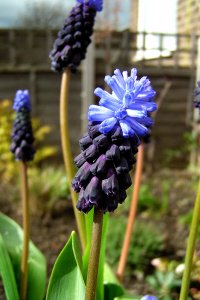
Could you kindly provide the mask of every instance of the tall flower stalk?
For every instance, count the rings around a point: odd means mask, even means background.
[[[148,133],[148,128],[153,122],[148,113],[156,110],[156,105],[153,101],[155,94],[146,76],[137,81],[137,70],[132,68],[130,77],[127,71],[122,72],[118,69],[116,69],[113,76],[106,76],[105,81],[112,90],[112,95],[100,88],[96,88],[94,92],[100,99],[99,105],[92,105],[89,107],[88,118],[89,122],[88,127],[88,131],[79,141],[80,146],[82,151],[74,160],[79,169],[72,182],[72,187],[79,195],[77,206],[78,210],[87,213],[94,207],[95,215],[94,213],[93,229],[91,245],[91,250],[89,258],[86,288],[86,300],[95,299],[99,257],[101,241],[102,223],[102,217],[103,213],[114,211],[126,198],[126,190],[132,183],[129,173],[135,162],[135,154],[137,153],[140,142],[139,137],[144,136]]]
[[[69,103],[68,99],[69,83],[70,71],[71,70],[67,69],[63,72],[62,76],[60,94],[60,121],[61,141],[62,149],[65,167],[67,176],[70,182],[71,182],[75,174],[72,156],[71,151],[71,147],[69,134],[68,121],[68,103]],[[70,190],[75,217],[76,219],[77,227],[79,234],[82,250],[84,250],[86,246],[86,229],[84,216],[79,213],[76,209],[76,204],[78,199],[77,195],[73,190],[71,187]]]
[[[53,71],[62,72],[62,76],[60,94],[60,125],[62,149],[65,167],[68,179],[71,182],[75,174],[73,164],[72,153],[71,153],[68,116],[69,96],[68,98],[70,72],[76,72],[77,69],[80,63],[85,57],[88,45],[91,43],[91,37],[95,20],[96,12],[102,10],[102,0],[91,0],[87,1],[81,0],[77,0],[76,4],[72,9],[69,15],[64,22],[63,26],[59,32],[53,46],[53,48],[50,54],[51,62],[51,67]],[[71,188],[71,195],[77,227],[83,251],[86,246],[86,228],[84,216],[77,212],[75,208],[78,199],[77,196]]]
[[[32,129],[31,118],[30,114],[31,110],[31,104],[29,94],[27,90],[19,90],[16,94],[14,101],[13,109],[16,111],[16,117],[14,121],[12,132],[12,143],[10,149],[14,155],[16,160],[19,160],[21,164],[21,182],[22,204],[23,228],[23,244],[22,248],[21,269],[21,275],[20,298],[22,300],[26,300],[27,288],[28,264],[29,249],[30,229],[29,205],[28,186],[27,162],[32,160],[34,156],[35,151],[33,145],[34,139]]]
[[[103,212],[99,210],[95,209],[94,211],[94,215],[92,233],[91,242],[90,255],[91,259],[89,260],[88,267],[88,273],[86,285],[86,295],[85,299],[88,300],[95,300],[97,281],[97,272],[99,264],[100,251],[101,247],[102,230],[103,222]]]
[[[20,295],[22,300],[26,300],[27,286],[28,266],[29,247],[30,231],[30,226],[29,205],[28,184],[27,168],[27,164],[25,162],[21,162],[21,177],[22,185],[21,183],[22,189],[22,205],[23,225],[23,229],[24,231],[22,252],[21,269],[21,280]]]
[[[192,220],[187,246],[185,260],[185,266],[182,280],[180,296],[179,300],[187,300],[188,298],[188,294],[190,282],[191,272],[193,263],[193,259],[195,248],[198,230],[200,218],[200,180],[199,180],[197,196],[195,202]]]
[[[198,189],[197,194],[194,206],[192,221],[190,229],[189,236],[187,243],[187,246],[185,260],[185,266],[182,280],[180,296],[179,300],[187,300],[188,298],[189,287],[190,283],[191,273],[193,261],[194,254],[197,237],[199,223],[200,221],[200,180],[199,178]],[[199,109],[200,107],[200,81],[197,81],[197,86],[194,91],[194,98],[193,102],[195,107]]]

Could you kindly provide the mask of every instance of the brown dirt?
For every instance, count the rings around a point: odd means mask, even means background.
[[[166,213],[161,220],[156,221],[159,227],[166,233],[167,249],[170,258],[183,258],[185,253],[186,241],[188,233],[187,227],[183,225],[179,222],[179,216],[188,212],[193,205],[196,192],[194,186],[195,186],[196,178],[192,178],[190,173],[183,171],[173,171],[175,170],[163,172],[158,174],[154,174],[153,180],[154,184],[154,194],[159,197],[161,191],[160,188],[160,183],[165,180],[170,180],[169,207]],[[45,215],[37,214],[31,215],[31,239],[44,254],[46,257],[48,264],[48,276],[49,276],[56,258],[62,248],[65,244],[72,230],[76,229],[73,213],[70,200],[59,200],[52,211]],[[21,211],[19,203],[15,202],[11,202],[7,199],[1,196],[0,203],[1,211],[21,224]],[[125,280],[125,286],[132,292],[136,292],[143,294],[148,291],[144,285],[143,281],[136,282],[134,278]],[[0,287],[0,300],[5,300],[2,289]]]

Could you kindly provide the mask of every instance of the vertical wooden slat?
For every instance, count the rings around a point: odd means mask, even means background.
[[[14,30],[10,30],[9,32],[8,30],[8,37],[9,41],[8,45],[9,49],[8,47],[9,53],[9,61],[10,59],[9,63],[11,67],[12,66],[13,67],[16,63],[16,54],[15,39],[15,32]]]
[[[46,62],[49,66],[50,65],[49,54],[53,46],[54,39],[53,36],[52,31],[48,30],[46,32],[46,51],[47,53],[46,58]]]
[[[81,103],[81,132],[83,133],[87,131],[88,117],[87,119],[88,109],[89,105],[93,103],[94,101],[94,95],[95,67],[95,47],[93,41],[88,48],[86,58],[82,63],[82,82]]]
[[[31,54],[32,50],[33,40],[33,34],[32,30],[28,30],[30,31],[27,31],[27,41],[28,47],[27,52],[28,50],[30,54]],[[25,64],[33,65],[31,64],[33,64],[32,55],[30,55],[29,56],[29,62],[25,62]]]
[[[179,56],[180,48],[179,50],[180,46],[180,40],[179,33],[176,37],[176,52],[174,56],[174,68],[177,68],[179,64]]]
[[[163,36],[165,35],[161,34],[160,34],[158,35],[159,39],[159,52],[158,67],[161,68],[162,67],[162,63],[163,49],[164,51],[163,46]]]
[[[36,86],[36,72],[32,69],[31,68],[29,75],[30,92],[32,107],[32,111],[33,115],[36,115],[37,113],[37,103]]]
[[[145,56],[146,52],[146,38],[147,34],[148,33],[144,32],[142,34],[142,46],[143,56],[143,60],[146,60]]]

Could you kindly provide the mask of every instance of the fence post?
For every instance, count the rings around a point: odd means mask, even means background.
[[[81,93],[81,133],[83,133],[87,130],[87,126],[88,122],[87,120],[88,106],[93,103],[94,95],[95,74],[95,52],[94,39],[88,48],[87,53],[85,60],[82,62],[81,79],[81,86],[82,84]]]

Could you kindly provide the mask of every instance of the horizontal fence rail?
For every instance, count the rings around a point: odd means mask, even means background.
[[[162,67],[160,66],[178,68],[187,67],[192,68],[196,64],[197,56],[197,48],[199,35],[177,34],[137,32],[123,31],[123,32],[95,31],[94,40],[97,56],[97,57],[101,57],[105,54],[105,50],[107,50],[107,57],[109,57],[109,51],[112,51],[112,62],[125,58],[136,63],[157,67]],[[49,54],[53,44],[57,31],[43,30],[8,29],[0,29],[0,68],[25,67],[31,66],[37,68],[49,68],[50,63]]]
[[[127,31],[121,32],[95,31],[93,37],[93,55],[88,51],[87,59],[83,63],[76,74],[71,76],[70,87],[69,123],[73,154],[77,155],[79,151],[78,139],[82,133],[82,123],[87,124],[87,107],[85,97],[88,102],[86,90],[91,83],[91,77],[95,87],[105,87],[104,78],[106,74],[113,74],[113,69],[129,70],[133,67],[137,67],[139,78],[146,75],[150,78],[153,87],[157,92],[156,101],[162,102],[155,119],[155,125],[152,131],[152,142],[148,157],[149,165],[156,166],[169,164],[169,153],[175,159],[170,161],[174,167],[184,166],[188,159],[185,153],[176,159],[177,150],[184,149],[185,141],[184,134],[191,131],[191,122],[193,110],[192,102],[193,90],[196,84],[197,48],[199,36],[193,35],[181,35]],[[32,101],[33,115],[39,117],[42,123],[51,125],[53,130],[45,142],[56,145],[60,145],[59,119],[59,99],[61,74],[51,72],[49,54],[57,32],[46,30],[28,30],[14,29],[12,30],[0,30],[0,99],[13,99],[17,89],[29,89]],[[90,88],[91,101],[98,102]],[[89,64],[84,72],[84,64]],[[166,86],[170,86],[165,94]],[[61,157],[61,147],[58,156]],[[86,82],[82,85],[84,77]]]

